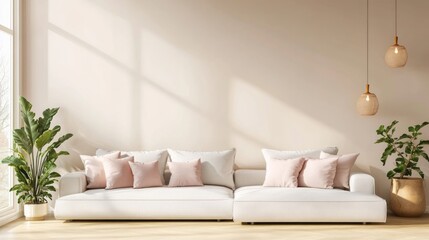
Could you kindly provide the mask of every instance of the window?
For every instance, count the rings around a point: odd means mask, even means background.
[[[12,142],[12,130],[14,127],[14,110],[15,88],[18,74],[16,60],[15,56],[18,51],[17,46],[16,26],[17,26],[16,16],[19,0],[0,0],[0,160],[6,156],[11,154]],[[11,215],[17,215],[17,206],[14,195],[9,190],[12,185],[14,180],[13,175],[13,170],[4,164],[0,164],[0,225],[6,221],[11,219]]]

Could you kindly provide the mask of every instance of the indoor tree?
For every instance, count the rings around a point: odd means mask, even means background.
[[[60,108],[48,108],[43,112],[43,116],[36,118],[36,114],[31,110],[33,105],[22,96],[19,102],[23,127],[13,130],[13,154],[3,159],[2,163],[6,164],[13,168],[15,172],[18,182],[9,190],[15,192],[18,197],[18,202],[28,204],[41,204],[46,203],[48,199],[52,199],[52,192],[56,190],[53,184],[57,181],[60,174],[55,171],[56,164],[55,163],[59,156],[70,154],[66,151],[57,151],[61,144],[73,136],[70,133],[63,135],[55,140],[56,135],[60,132],[61,128],[58,124],[51,128],[51,123],[53,118],[57,113]]]
[[[412,176],[412,172],[415,171],[424,179],[424,174],[418,165],[421,156],[429,162],[429,157],[424,148],[425,145],[429,145],[429,140],[423,140],[419,139],[422,134],[421,132],[422,128],[429,124],[429,122],[423,122],[423,123],[408,127],[408,132],[404,133],[398,137],[393,136],[396,130],[396,124],[399,122],[395,120],[388,126],[381,125],[377,130],[377,135],[382,136],[375,143],[386,143],[387,145],[381,157],[381,161],[384,167],[389,156],[394,155],[396,156],[395,161],[395,168],[387,172],[387,177],[390,179],[397,176],[401,178],[408,176]]]

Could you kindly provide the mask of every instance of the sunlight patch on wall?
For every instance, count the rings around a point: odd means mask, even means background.
[[[231,79],[229,114],[229,120],[232,127],[249,136],[250,139],[256,139],[266,146],[259,145],[258,148],[269,147],[288,150],[304,149],[325,146],[333,142],[335,143],[345,138],[340,132],[318,120],[317,117],[312,117],[303,113],[294,107],[294,101],[303,101],[303,99],[309,97],[304,95],[290,102],[283,102],[242,79],[236,77]],[[230,137],[233,144],[237,146],[256,145],[234,135]],[[249,154],[248,158],[253,157]]]
[[[143,146],[148,149],[163,148],[167,147],[187,150],[216,150],[217,147],[223,147],[228,144],[227,137],[228,133],[215,121],[185,101],[181,100],[176,96],[152,84],[144,83],[141,87],[141,124],[144,128],[141,133]]]
[[[96,138],[100,145],[117,143],[119,145],[127,141],[127,133],[131,133],[132,129],[127,128],[130,124],[127,117],[122,118],[117,116],[130,116],[133,111],[130,96],[133,86],[133,80],[128,72],[119,67],[102,57],[66,38],[52,31],[48,31],[48,39],[49,45],[47,59],[48,68],[47,85],[49,96],[46,96],[49,100],[59,106],[68,106],[60,112],[63,114],[68,113],[67,121],[75,121],[79,122],[79,128],[88,138],[91,143],[91,136],[98,136]]]
[[[125,65],[129,67],[133,67],[135,62],[134,55],[134,44],[136,40],[130,22],[122,18],[91,3],[92,1],[77,0],[71,1],[49,0],[48,21],[60,29],[78,38],[82,41]],[[75,21],[77,17],[80,21]]]
[[[227,104],[227,93],[228,81],[221,70],[212,65],[206,63],[194,56],[190,55],[186,49],[181,49],[155,34],[146,30],[141,30],[140,54],[141,58],[140,73],[145,79],[179,99],[211,118],[219,118],[227,112],[222,106]]]

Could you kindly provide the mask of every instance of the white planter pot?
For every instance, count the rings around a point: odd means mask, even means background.
[[[42,203],[44,204],[24,204],[24,215],[26,220],[34,221],[39,220],[44,220],[48,212],[48,207],[47,203]]]

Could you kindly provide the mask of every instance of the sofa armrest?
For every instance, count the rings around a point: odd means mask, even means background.
[[[86,191],[87,182],[86,181],[86,176],[84,172],[71,172],[73,173],[68,173],[63,176],[62,177],[59,182],[59,197],[61,197]]]
[[[357,192],[369,194],[375,194],[375,182],[374,178],[370,175],[365,173],[352,173],[350,177],[349,183],[350,185],[350,191],[353,192]]]

